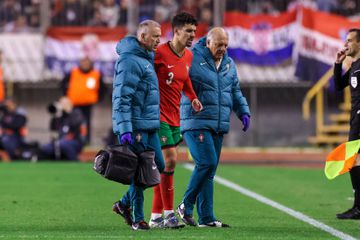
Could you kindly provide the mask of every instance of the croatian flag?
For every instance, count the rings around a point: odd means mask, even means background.
[[[317,81],[332,67],[335,61],[337,51],[343,47],[346,36],[349,29],[355,27],[360,28],[360,22],[353,22],[346,18],[337,15],[321,12],[306,8],[302,8],[302,18],[298,42],[298,60],[295,75],[304,80]]]
[[[229,12],[225,13],[224,22],[224,26],[229,34],[229,39],[228,54],[237,62],[241,62],[256,65],[278,65],[286,60],[291,59],[295,40],[297,11],[289,11],[276,16],[264,15],[250,15],[239,12]]]
[[[88,57],[94,61],[94,67],[102,72],[105,77],[112,78],[114,73],[114,64],[118,57],[118,56],[115,50],[117,42],[126,35],[126,29],[121,27],[109,29],[110,28],[96,27],[53,27],[48,30],[45,45],[45,61],[50,77],[61,78],[80,62],[78,61],[84,57]]]

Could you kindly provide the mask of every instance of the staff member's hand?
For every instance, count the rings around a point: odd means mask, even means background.
[[[242,129],[245,133],[247,130],[250,126],[250,116],[246,114],[245,114],[241,116],[241,120],[243,125],[243,129]]]
[[[120,138],[120,143],[123,145],[127,144],[131,144],[133,143],[131,133],[129,132],[122,134]]]

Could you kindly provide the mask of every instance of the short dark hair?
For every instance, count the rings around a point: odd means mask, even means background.
[[[358,28],[352,28],[347,32],[351,33],[349,32],[355,32],[356,34],[356,41],[359,42],[360,42],[360,29]]]
[[[181,12],[174,16],[172,20],[172,29],[174,30],[175,27],[182,27],[187,24],[193,25],[197,26],[198,24],[198,23],[195,17],[192,15],[186,12]]]

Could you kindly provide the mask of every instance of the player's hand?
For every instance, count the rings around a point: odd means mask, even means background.
[[[196,100],[195,98],[192,102],[192,107],[196,113],[200,112],[203,108],[203,107],[200,101],[196,98]]]
[[[343,62],[346,57],[346,51],[348,50],[347,46],[346,48],[344,48],[337,52],[336,59],[336,63],[338,63],[338,64]]]
[[[250,116],[246,114],[245,114],[241,116],[241,120],[243,125],[243,129],[242,129],[245,133],[247,130],[250,126]]]

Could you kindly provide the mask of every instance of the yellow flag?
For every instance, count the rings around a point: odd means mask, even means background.
[[[348,141],[350,142],[343,143],[337,147],[332,151],[328,154],[325,165],[325,169],[324,169],[326,177],[329,179],[333,179],[339,175],[350,171],[350,170],[353,166],[359,151],[360,145],[360,140],[356,140],[352,141]]]

